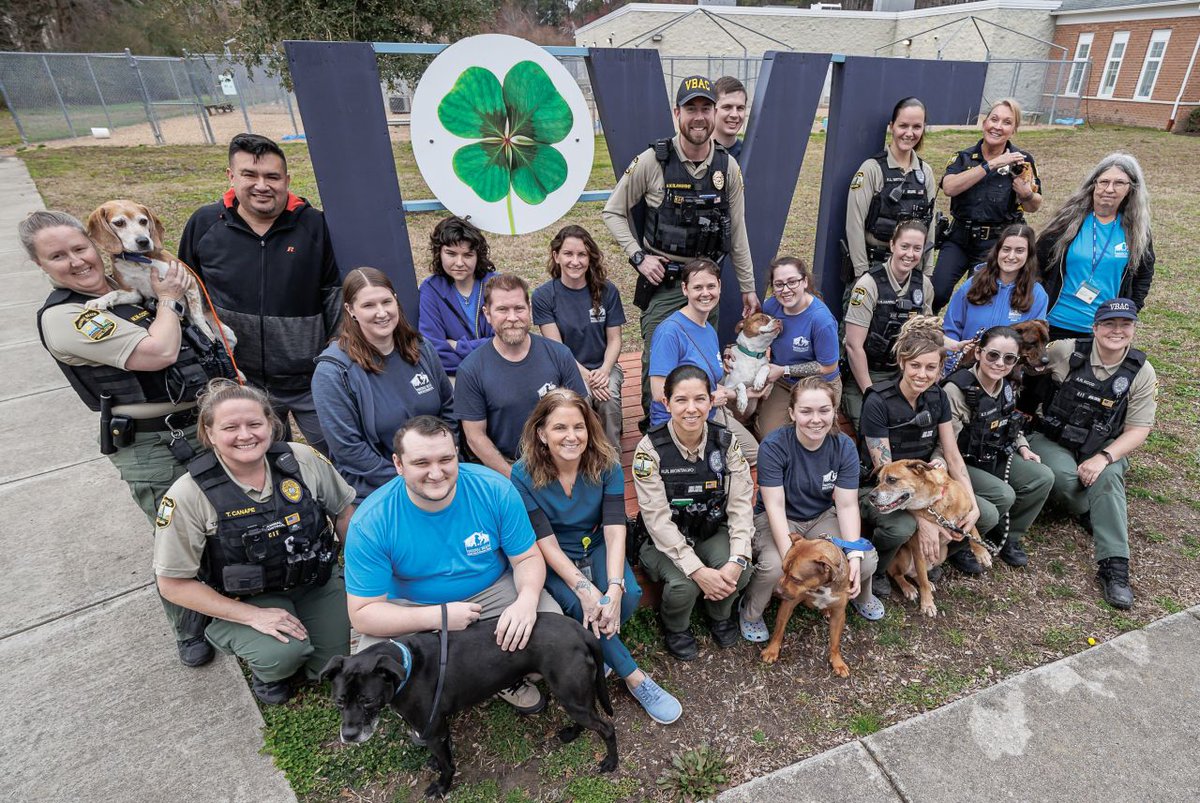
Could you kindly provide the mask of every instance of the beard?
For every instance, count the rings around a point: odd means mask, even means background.
[[[502,327],[497,333],[503,343],[510,346],[514,346],[521,345],[529,335],[532,326],[525,324],[519,324]]]

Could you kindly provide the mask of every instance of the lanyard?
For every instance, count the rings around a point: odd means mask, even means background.
[[[696,342],[687,331],[686,328],[681,327],[680,331],[685,335],[692,345],[701,356],[705,363],[705,367],[711,371],[711,376],[714,377],[714,385],[720,382],[721,377],[724,375],[724,371],[718,371],[716,367],[709,361],[703,349],[699,347]],[[720,353],[718,350],[718,360],[715,366],[720,367]]]
[[[1100,223],[1093,213],[1092,218],[1092,237],[1093,241],[1092,256],[1092,270],[1089,280],[1093,277],[1098,266],[1108,251],[1116,232],[1120,227],[1120,218],[1119,214],[1114,220],[1103,246],[1097,256],[1097,244],[1098,240],[1097,229]]]

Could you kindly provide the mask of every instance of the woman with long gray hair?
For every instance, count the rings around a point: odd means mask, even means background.
[[[1131,298],[1139,310],[1143,307],[1153,279],[1155,259],[1150,228],[1149,195],[1141,166],[1132,155],[1118,152],[1104,157],[1092,170],[1076,192],[1070,196],[1043,231],[1037,242],[1037,256],[1042,269],[1042,283],[1048,295],[1051,339],[1090,337],[1095,313],[1101,304],[1118,297]]]

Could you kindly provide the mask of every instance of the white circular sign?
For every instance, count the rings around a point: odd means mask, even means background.
[[[439,54],[422,76],[414,95],[411,121],[412,149],[422,176],[439,201],[457,216],[469,217],[474,224],[489,232],[514,235],[532,232],[553,224],[570,210],[587,184],[595,152],[591,115],[577,83],[567,70],[542,48],[517,37],[489,34],[462,39]]]

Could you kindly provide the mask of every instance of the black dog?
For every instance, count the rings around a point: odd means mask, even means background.
[[[444,686],[436,711],[431,714],[439,673],[440,642],[438,633],[413,634],[394,640],[406,646],[412,658],[406,672],[404,651],[392,641],[376,644],[351,657],[334,656],[322,671],[321,679],[331,681],[333,703],[342,711],[341,741],[364,742],[370,738],[384,705],[390,705],[428,746],[440,775],[425,791],[426,796],[442,796],[449,790],[455,771],[449,732],[451,715],[485,700],[533,673],[541,674],[556,699],[575,723],[557,732],[562,742],[573,741],[585,727],[600,734],[608,750],[598,769],[603,772],[613,771],[619,762],[613,724],[595,712],[596,700],[611,717],[613,711],[603,673],[603,661],[598,641],[572,618],[544,613],[539,616],[525,649],[506,653],[496,644],[496,619],[485,620],[449,634]]]

